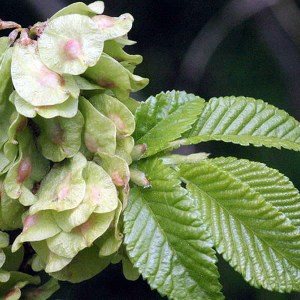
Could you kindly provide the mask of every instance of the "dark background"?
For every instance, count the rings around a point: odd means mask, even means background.
[[[163,90],[184,89],[207,99],[214,96],[242,95],[262,99],[281,108],[286,110],[300,121],[300,17],[299,2],[292,0],[277,1],[273,0],[205,0],[107,0],[105,13],[114,17],[126,12],[130,13],[135,17],[134,27],[129,36],[139,43],[128,48],[128,52],[141,54],[145,58],[143,63],[135,73],[150,78],[150,85],[138,95],[139,99],[144,99]],[[151,291],[144,281],[129,282],[124,279],[119,266],[112,266],[98,276],[89,281],[76,285],[62,283],[62,290],[54,295],[51,299],[121,299],[163,299],[156,293]],[[291,151],[239,146],[217,142],[211,142],[184,149],[186,153],[197,150],[211,152],[213,156],[237,156],[263,162],[285,174],[300,188],[300,155]],[[76,1],[58,0],[0,0],[0,18],[14,21],[27,26],[46,19],[59,9]],[[300,293],[285,295],[255,289],[244,283],[240,275],[233,271],[220,257],[219,266],[225,299],[253,299],[257,300],[300,299]],[[88,3],[92,1],[82,1]]]

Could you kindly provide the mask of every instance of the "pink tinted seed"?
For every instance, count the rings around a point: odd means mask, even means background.
[[[72,60],[77,59],[81,54],[81,47],[80,43],[76,40],[68,40],[64,45],[63,49],[67,59]]]
[[[26,158],[22,160],[18,168],[17,175],[17,181],[18,183],[22,183],[30,176],[32,171],[32,167],[31,162],[29,158]]]

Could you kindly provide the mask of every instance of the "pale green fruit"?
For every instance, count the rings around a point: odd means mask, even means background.
[[[22,228],[22,214],[23,214],[25,210],[24,206],[20,204],[17,200],[11,198],[5,193],[3,181],[4,181],[4,176],[0,178],[0,196],[1,200],[0,205],[0,229],[3,230],[13,230],[18,228]]]
[[[13,48],[7,48],[7,43],[6,45],[7,40],[5,38],[4,43],[4,45],[0,43],[0,47],[2,46],[4,51],[3,53],[0,53],[0,83],[1,81],[0,88],[0,111],[5,110],[5,106],[9,97],[10,93],[12,92],[13,88],[11,80],[11,68],[12,54]],[[0,50],[1,52],[1,47]]]
[[[76,208],[69,210],[57,213],[54,215],[57,223],[65,232],[70,232],[74,228],[81,225],[87,221],[93,212],[96,212],[101,214],[110,212],[114,211],[117,207],[118,203],[118,198],[117,191],[110,176],[99,166],[92,162],[88,162],[83,172],[83,176],[85,180],[86,184],[86,192],[84,198],[80,204]]]
[[[102,87],[106,88],[118,93],[124,94],[128,98],[130,92],[134,92],[140,90],[148,84],[149,80],[136,75],[134,75],[117,61],[108,55],[103,53],[95,66],[88,68],[84,75],[88,78],[93,80]]]
[[[99,112],[86,98],[80,97],[79,108],[84,117],[85,121],[84,130],[84,141],[87,148],[90,152],[94,153],[98,152],[115,153],[116,145],[116,127],[112,121],[108,118]]]
[[[82,114],[78,111],[76,115],[72,118],[66,118],[58,117],[51,119],[46,119],[39,117],[34,119],[34,121],[38,126],[40,131],[40,135],[37,139],[43,155],[48,159],[54,162],[58,162],[68,158],[72,157],[77,154],[80,148],[81,144],[81,137],[84,121]]]
[[[123,49],[124,47],[125,46],[119,43],[114,39],[115,40],[109,40],[105,41],[104,46],[104,52],[119,62],[127,62],[132,65],[135,66],[141,63],[143,59],[141,55],[133,55],[126,53]]]
[[[1,160],[0,161],[0,174],[5,174],[9,169],[14,162],[17,156],[18,152],[18,146],[17,135],[25,129],[27,125],[27,119],[23,116],[22,116],[15,111],[11,114],[11,115],[9,119],[6,124],[8,126],[7,137],[8,139],[1,150],[0,153]],[[13,106],[8,102],[7,104],[10,106]],[[9,111],[7,108],[7,112],[9,115]],[[7,118],[3,118],[4,121]]]
[[[65,280],[69,281],[73,283],[77,283],[91,278],[102,271],[109,265],[110,261],[110,257],[99,257],[98,253],[99,251],[97,246],[93,246],[85,249],[78,254],[72,261],[72,262],[60,271],[50,273],[50,275],[59,280]]]
[[[99,15],[92,17],[92,20],[96,23],[98,28],[101,33],[101,37],[103,41],[113,39],[122,36],[126,34],[131,30],[134,19],[133,18],[130,14],[126,13],[118,17],[112,17],[104,15]]]
[[[11,73],[14,86],[18,94],[27,102],[33,106],[42,106],[53,105],[65,102],[71,96],[76,99],[79,94],[79,90],[73,77],[69,75],[65,76],[59,75],[45,66],[40,59],[36,44],[32,44],[24,46],[17,42],[14,47],[12,59]]]
[[[62,211],[75,208],[82,202],[85,194],[86,184],[83,177],[83,170],[87,162],[83,154],[77,153],[73,158],[66,160],[59,164],[55,164],[42,182],[37,194],[38,199],[36,203],[30,207],[30,214],[32,215],[43,210],[49,210]]]
[[[135,128],[135,120],[134,116],[126,106],[117,99],[113,97],[106,94],[99,94],[99,95],[92,97],[90,101],[96,109],[102,113],[111,120],[115,124],[117,131],[117,136],[130,136],[134,132]]]
[[[105,153],[98,152],[95,156],[95,160],[110,176],[115,186],[120,187],[127,187],[129,182],[130,177],[130,173],[128,165],[126,161],[120,157],[119,156]]]
[[[10,46],[10,41],[8,37],[1,37],[0,40],[0,61],[1,61],[6,51]]]
[[[117,138],[117,142],[115,154],[124,159],[127,163],[129,166],[132,162],[132,160],[131,153],[134,147],[134,140],[131,135],[127,137],[123,137]]]
[[[66,118],[71,118],[75,116],[78,110],[78,98],[74,98],[71,96],[64,102],[59,104],[42,106],[34,106],[29,103],[19,96],[17,92],[14,91],[10,96],[10,100],[15,106],[17,111],[22,115],[29,118],[34,118],[37,114],[46,119],[53,118],[59,116]]]
[[[89,16],[93,16],[97,14],[102,14],[104,10],[104,3],[101,1],[96,1],[92,3],[88,5],[87,5],[82,2],[77,2],[65,7],[53,15],[53,16],[49,19],[52,20],[58,17],[67,15],[72,14],[77,14]]]
[[[103,50],[104,43],[100,33],[95,24],[89,17],[76,14],[71,14],[55,18],[48,23],[42,35],[38,40],[38,47],[40,56],[43,63],[50,69],[60,74],[67,74],[78,75],[83,73],[89,66],[94,66],[100,57]]]
[[[17,139],[19,143],[19,156],[18,158],[9,170],[5,178],[4,183],[5,192],[6,192],[8,196],[14,199],[19,199],[20,202],[26,205],[31,204],[29,200],[30,198],[34,202],[34,196],[30,190],[33,188],[35,182],[39,182],[45,175],[48,171],[49,163],[39,152],[36,148],[33,138],[32,134],[28,128],[27,128],[18,135]]]

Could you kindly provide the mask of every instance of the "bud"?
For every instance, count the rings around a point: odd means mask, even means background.
[[[145,144],[139,144],[135,145],[133,149],[132,148],[131,156],[134,161],[141,159],[144,154],[146,153],[147,149],[147,145]]]
[[[151,187],[151,183],[150,182],[146,177],[145,173],[144,173],[141,171],[140,170],[131,168],[130,171],[130,177],[131,181],[135,183],[135,184],[144,188],[149,188]]]

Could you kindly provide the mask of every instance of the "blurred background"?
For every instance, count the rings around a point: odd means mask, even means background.
[[[161,91],[176,89],[183,89],[199,95],[207,100],[214,96],[223,96],[240,95],[262,99],[287,111],[300,121],[300,2],[293,0],[205,0],[107,0],[105,13],[114,17],[126,12],[131,13],[135,19],[134,26],[128,37],[139,42],[128,48],[128,52],[141,54],[144,58],[143,64],[137,68],[136,73],[142,76],[151,78],[149,86],[136,96],[142,100]],[[163,299],[155,292],[151,291],[144,281],[128,282],[124,279],[119,266],[112,266],[92,280],[76,285],[62,283],[62,290],[54,295],[51,299],[104,299],[129,300],[148,299]],[[291,151],[246,147],[216,142],[212,142],[182,149],[186,153],[197,151],[208,151],[214,156],[236,156],[262,162],[285,173],[300,189],[300,155]],[[18,22],[25,27],[46,19],[61,8],[76,1],[62,0],[0,0],[0,19]],[[285,295],[254,289],[244,282],[240,275],[231,269],[226,262],[219,258],[219,267],[223,289],[226,299],[253,299],[257,300],[300,299],[300,293]],[[93,1],[82,1],[88,3]]]

